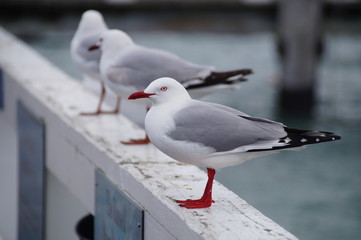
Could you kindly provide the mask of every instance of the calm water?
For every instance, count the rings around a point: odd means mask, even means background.
[[[289,151],[253,160],[241,165],[223,169],[217,173],[216,179],[275,221],[301,239],[309,240],[328,239],[332,240],[347,239],[361,239],[361,136],[361,31],[352,33],[332,31],[325,34],[325,53],[321,60],[318,75],[318,104],[312,117],[308,116],[279,116],[277,109],[277,91],[279,79],[279,61],[275,48],[275,35],[269,31],[246,33],[178,31],[154,31],[138,28],[142,21],[142,17],[108,18],[112,27],[121,28],[123,23],[131,36],[137,43],[172,51],[185,58],[197,63],[213,65],[220,70],[225,70],[242,67],[251,67],[255,72],[239,91],[215,94],[208,96],[204,100],[218,102],[241,110],[251,115],[268,118],[282,122],[291,127],[331,131],[343,136],[341,141],[316,145],[301,151]],[[3,25],[20,36],[47,58],[74,77],[80,76],[70,61],[69,50],[69,43],[78,21],[79,16],[69,16],[46,23],[41,19],[31,18],[14,21],[3,21]],[[213,197],[217,200],[217,188]]]

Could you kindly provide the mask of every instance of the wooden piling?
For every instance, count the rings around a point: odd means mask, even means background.
[[[311,112],[313,106],[315,101],[316,71],[317,73],[318,56],[321,51],[321,32],[322,8],[323,0],[281,0],[279,3],[279,43],[282,60],[282,82],[280,94],[280,102],[283,111],[290,112]]]

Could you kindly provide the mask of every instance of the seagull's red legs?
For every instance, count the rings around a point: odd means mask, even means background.
[[[99,101],[97,109],[95,112],[84,112],[80,113],[80,115],[85,116],[93,116],[101,114],[116,114],[119,112],[120,102],[120,97],[117,97],[117,100],[115,109],[111,111],[105,111],[101,110],[101,107],[102,103],[104,100],[106,92],[106,89],[103,82],[101,82],[101,92]]]
[[[114,109],[115,110],[109,111],[101,111],[101,113],[108,114],[115,114],[119,113],[120,106],[120,102],[121,98],[118,96],[117,95],[116,105]]]
[[[151,142],[147,134],[146,135],[144,139],[131,139],[128,141],[121,141],[122,144],[127,145],[136,145],[149,144]],[[150,108],[148,106],[147,108],[147,112],[148,112]]]
[[[175,202],[179,203],[180,208],[181,207],[184,207],[190,209],[201,208],[205,208],[210,207],[213,202],[214,202],[212,199],[212,189],[214,177],[216,172],[215,169],[207,168],[208,174],[208,179],[203,195],[200,199],[196,200],[190,200],[192,199],[177,201]]]
[[[128,141],[121,141],[122,144],[127,145],[134,145],[149,144],[150,142],[150,140],[147,134],[146,137],[143,139],[132,139]]]

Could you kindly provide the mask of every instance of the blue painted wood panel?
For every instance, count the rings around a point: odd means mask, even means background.
[[[124,239],[135,240],[139,240],[143,239],[143,210],[116,187],[98,170],[96,172],[96,182],[95,205],[96,203],[95,212],[95,240],[120,240]]]
[[[0,110],[4,108],[4,96],[5,98],[4,93],[4,78],[3,71],[0,67]]]
[[[44,239],[44,212],[45,200],[44,196],[45,170],[44,164],[45,158],[45,127],[43,122],[35,117],[25,108],[23,104],[19,103],[17,105],[17,123],[19,151],[18,152],[18,185],[18,198],[18,240],[40,240]]]

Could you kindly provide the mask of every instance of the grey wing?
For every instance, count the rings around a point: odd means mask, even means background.
[[[137,91],[144,90],[155,78],[151,76],[146,74],[146,72],[142,72],[127,66],[115,66],[108,68],[106,71],[106,76],[109,81],[115,84],[120,84],[124,86],[124,87],[133,88]]]
[[[212,106],[228,112],[239,116],[245,116],[250,117],[249,115],[236,109],[223,105],[215,103],[208,102],[208,104]]]
[[[271,140],[276,140],[287,135],[282,124],[270,121],[259,121],[257,118],[243,117],[207,104],[195,104],[197,105],[192,105],[178,112],[175,117],[175,128],[169,133],[169,137],[175,140],[185,141],[199,143],[205,146],[213,148],[218,152],[229,151],[245,145],[249,145],[257,143],[258,141]]]
[[[220,109],[236,115],[250,120],[257,123],[259,127],[263,127],[266,129],[267,129],[273,126],[276,131],[280,129],[280,126],[285,127],[287,127],[281,123],[267,119],[264,118],[252,117],[249,115],[236,109],[223,105],[215,103],[209,103],[211,102],[207,103],[207,104],[211,105]],[[283,127],[282,130],[283,132]]]
[[[137,77],[143,79],[151,79],[147,81],[150,82],[161,77],[170,77],[175,79],[182,83],[189,80],[207,77],[211,71],[210,67],[198,65],[188,62],[169,52],[137,46],[134,46],[124,53],[121,59],[120,65],[138,75]]]

